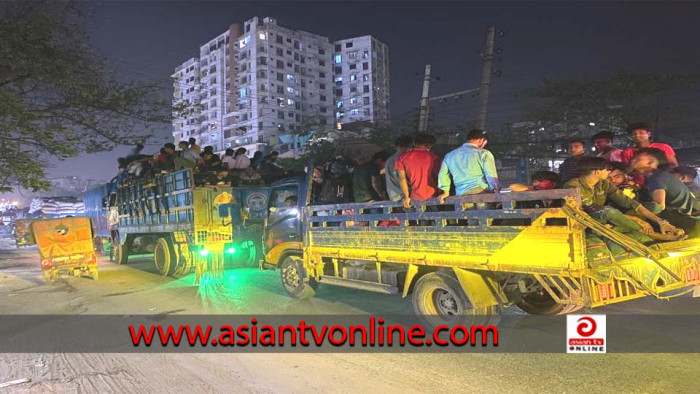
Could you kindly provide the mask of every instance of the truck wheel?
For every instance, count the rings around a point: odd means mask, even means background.
[[[113,247],[114,254],[113,261],[120,265],[128,263],[129,248],[126,243],[123,244],[119,243]]]
[[[301,299],[307,299],[313,296],[317,287],[317,282],[309,277],[308,282],[304,280],[307,278],[301,265],[303,261],[297,256],[288,256],[282,261],[280,272],[283,287],[290,297]]]
[[[158,238],[155,244],[154,252],[154,261],[157,271],[164,276],[172,275],[175,270],[177,265],[175,262],[175,253],[169,241],[165,238]]]
[[[427,324],[433,327],[444,324],[491,324],[495,316],[499,314],[500,310],[499,306],[495,306],[480,308],[474,308],[462,288],[458,280],[454,276],[446,274],[429,273],[420,278],[414,287],[412,299],[415,313],[421,317]]]

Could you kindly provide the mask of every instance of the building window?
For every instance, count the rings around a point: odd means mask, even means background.
[[[280,119],[285,119],[285,114],[282,110],[278,110],[277,113],[277,118]]]
[[[280,48],[276,48],[276,52],[277,56],[283,56],[283,50]]]
[[[322,83],[319,84],[319,89],[324,90],[326,89],[326,85]]]
[[[369,97],[363,97],[363,105],[368,105],[370,104],[370,100]]]
[[[280,69],[283,69],[284,67],[284,62],[280,60],[277,60],[276,63],[276,67]]]
[[[284,74],[280,73],[277,73],[277,80],[280,81],[284,81]]]
[[[370,91],[370,86],[368,85],[364,85],[363,88],[363,92],[365,93],[369,93]]]
[[[362,56],[363,59],[368,59],[369,57],[369,52],[368,50],[364,50]]]
[[[353,60],[357,58],[357,51],[353,51],[348,53],[348,58]]]
[[[321,100],[319,101],[325,101],[323,102],[327,101],[327,97],[324,95],[320,95],[319,99]]]
[[[325,61],[321,60],[319,60],[319,66],[324,66],[325,68]]]
[[[362,64],[363,70],[368,70],[369,68],[369,63],[367,62],[363,62],[363,66]]]
[[[284,94],[284,87],[282,86],[277,86],[277,93],[282,94]]]
[[[357,109],[351,109],[350,111],[350,115],[357,115],[359,114],[359,110]]]
[[[259,39],[262,40],[266,40],[266,34],[264,32],[260,32],[259,35]]]
[[[350,74],[350,81],[356,81],[357,77],[356,79],[356,74],[352,74],[351,76]]]
[[[369,74],[364,74],[363,77],[363,81],[369,81]]]
[[[334,69],[335,74],[342,74],[342,66],[336,66]]]
[[[324,78],[326,77],[325,72],[319,72],[319,78]]]
[[[343,77],[341,76],[335,76],[334,78],[334,82],[341,82],[343,81]]]
[[[288,99],[287,101],[288,105],[292,106],[295,105],[295,101],[292,99]]]
[[[327,113],[327,108],[325,107],[320,107],[320,109],[319,109],[321,113]]]
[[[280,35],[279,34],[276,38],[276,42],[280,44],[283,44],[284,42],[283,37]]]
[[[340,44],[336,44],[338,45],[335,45],[335,50],[336,52],[340,52],[342,50],[342,46]]]
[[[353,104],[357,104],[357,100],[358,101],[356,97],[354,97],[350,99],[350,103]]]
[[[357,87],[353,86],[351,86],[350,89],[350,93],[356,93],[357,91]]]
[[[294,89],[291,87],[287,87],[287,92],[292,94],[294,93]]]
[[[342,88],[340,89],[335,89],[335,92],[336,96],[342,96],[343,92],[342,94]]]
[[[334,61],[337,65],[338,64],[342,63],[342,54],[338,53],[334,55]]]
[[[318,52],[319,55],[325,55],[325,50],[323,49],[319,49]]]
[[[349,69],[354,70],[356,69],[357,65],[355,64],[351,64],[349,67]]]

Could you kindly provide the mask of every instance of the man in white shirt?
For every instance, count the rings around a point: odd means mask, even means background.
[[[221,160],[222,164],[229,170],[234,168],[235,161],[233,156],[234,154],[234,150],[230,148],[226,149],[224,157]]]
[[[233,169],[244,169],[250,167],[251,163],[250,159],[247,157],[246,152],[247,152],[246,148],[240,147],[235,152],[234,158]]]

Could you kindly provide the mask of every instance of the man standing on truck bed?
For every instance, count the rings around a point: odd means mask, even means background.
[[[442,204],[449,195],[452,181],[454,181],[457,195],[468,195],[499,191],[500,187],[494,157],[490,151],[484,149],[490,139],[485,130],[473,129],[468,133],[466,143],[446,155],[439,172],[439,187],[443,193],[438,197]]]
[[[370,161],[356,167],[352,175],[352,189],[355,202],[366,202],[386,200],[387,198],[384,185],[381,178],[380,171],[385,165],[389,155],[384,151],[375,153]]]
[[[399,176],[401,189],[403,196],[402,200],[405,208],[409,208],[412,201],[423,201],[436,197],[438,192],[437,183],[438,174],[441,162],[440,158],[434,153],[430,151],[436,140],[435,137],[429,134],[417,134],[414,141],[415,145],[413,149],[400,156],[396,161],[395,168]]]
[[[413,137],[403,135],[397,138],[395,141],[396,152],[386,161],[385,168],[386,185],[388,197],[392,202],[398,202],[402,201],[403,195],[401,188],[401,184],[398,173],[395,167],[396,162],[401,155],[409,151],[413,142]]]

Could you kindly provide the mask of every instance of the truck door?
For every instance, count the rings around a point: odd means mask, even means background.
[[[275,186],[270,191],[270,197],[268,203],[268,214],[264,232],[264,249],[265,253],[269,252],[274,247],[287,242],[301,242],[300,198],[299,189],[297,184]]]

